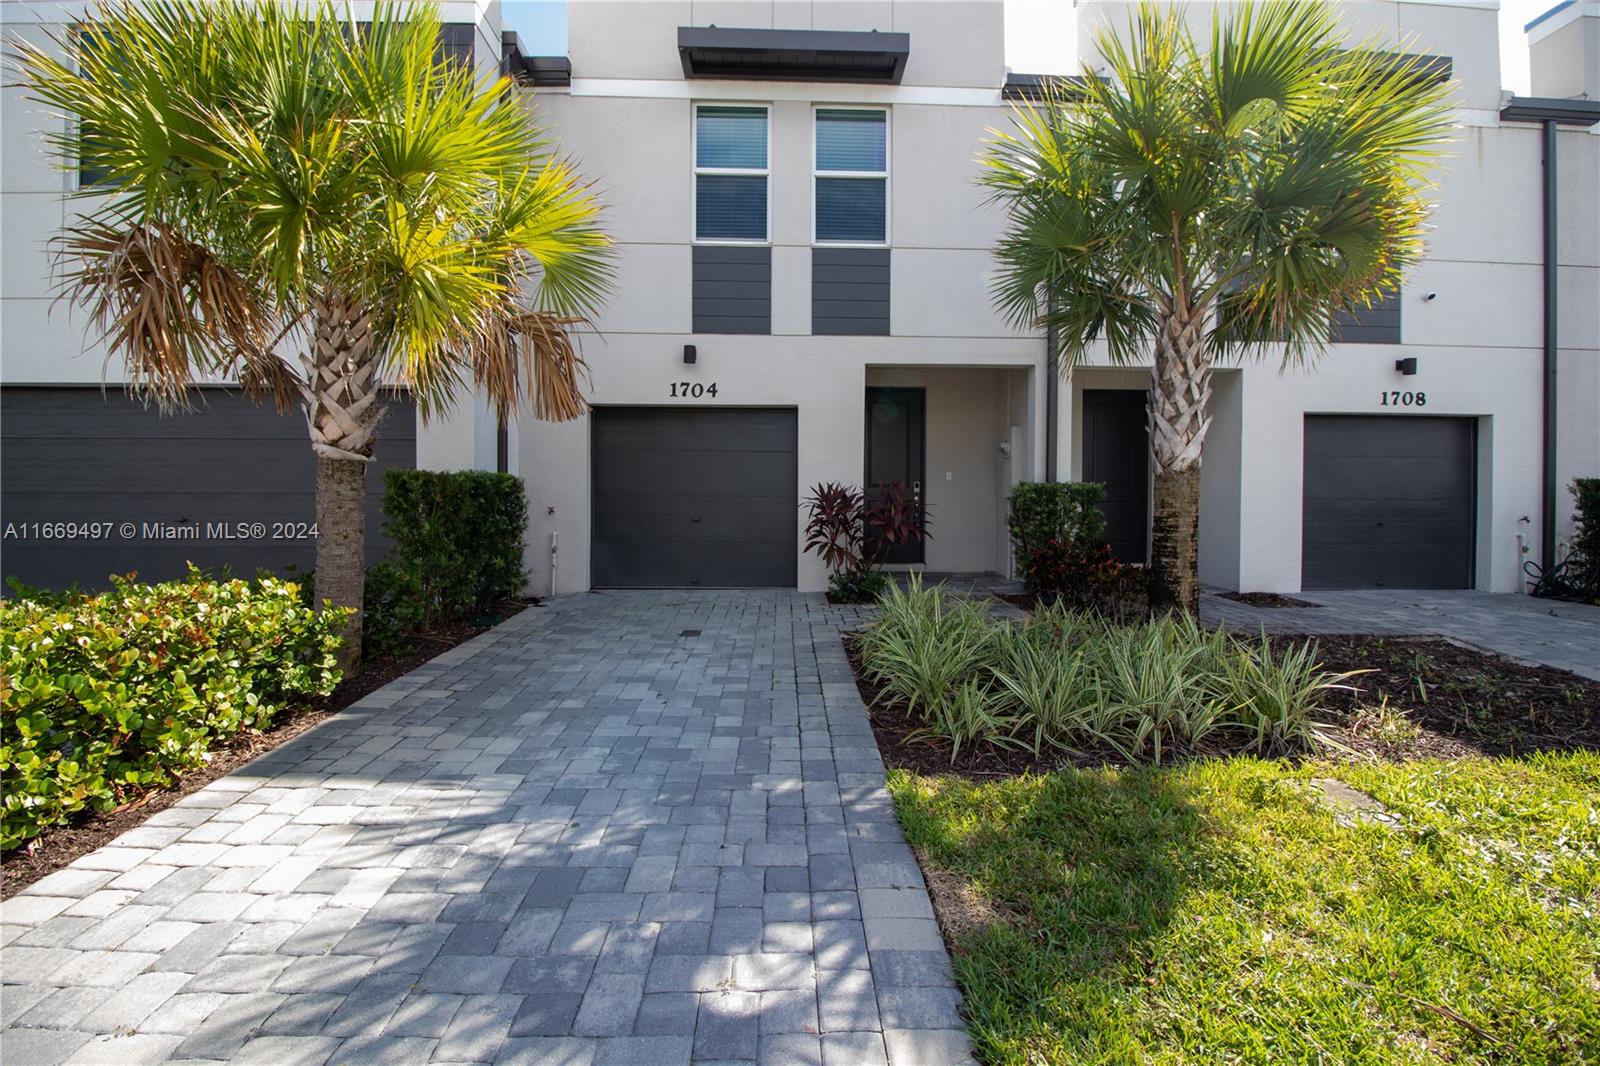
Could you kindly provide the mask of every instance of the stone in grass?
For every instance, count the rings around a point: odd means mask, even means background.
[[[1383,804],[1370,795],[1354,788],[1336,778],[1313,778],[1310,783],[1317,789],[1322,802],[1334,811],[1339,824],[1347,827],[1358,823],[1379,824],[1391,829],[1399,828],[1400,819],[1388,811]]]

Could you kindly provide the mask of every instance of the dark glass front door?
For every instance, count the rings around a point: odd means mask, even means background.
[[[866,391],[866,490],[869,502],[876,502],[885,487],[900,482],[907,486],[921,507],[924,501],[925,465],[925,390],[920,388],[868,387]],[[880,558],[880,562],[904,564],[922,563],[925,557],[923,544],[918,542],[890,546]]]
[[[1149,527],[1149,445],[1146,415],[1147,392],[1143,390],[1084,390],[1083,395],[1083,481],[1104,484],[1107,537],[1117,559],[1125,563],[1142,564],[1146,562]]]

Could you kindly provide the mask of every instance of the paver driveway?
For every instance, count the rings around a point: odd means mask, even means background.
[[[1415,636],[1436,635],[1527,662],[1546,665],[1600,681],[1600,607],[1518,595],[1462,590],[1441,591],[1364,589],[1297,593],[1294,597],[1314,606],[1304,607],[1259,608],[1228,600],[1210,589],[1202,596],[1201,620],[1251,632],[1261,630],[1315,634],[1373,633]]]
[[[194,795],[4,904],[2,1057],[7,1066],[60,1061],[129,1064],[172,1059],[271,1063],[492,1062],[669,1064],[686,1060],[930,1064],[967,1059],[949,966],[919,870],[895,823],[879,757],[836,632],[856,615],[795,592],[646,592],[575,595],[527,612],[374,694],[335,719]]]

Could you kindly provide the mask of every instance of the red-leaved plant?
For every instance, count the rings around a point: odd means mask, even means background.
[[[840,483],[818,483],[804,502],[808,512],[805,551],[818,554],[830,573],[830,587],[837,599],[855,601],[872,598],[883,586],[884,578],[873,570],[884,549],[894,545],[919,542],[927,538],[926,517],[906,484],[898,482],[882,487],[875,502],[870,502],[860,489]]]

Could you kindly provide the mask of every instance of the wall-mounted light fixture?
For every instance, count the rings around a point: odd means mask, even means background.
[[[697,349],[695,345],[687,344],[683,346],[683,364],[695,364],[697,360]]]
[[[1418,361],[1417,357],[1407,357],[1405,358],[1397,359],[1395,363],[1395,369],[1404,376],[1415,376],[1418,372]]]

